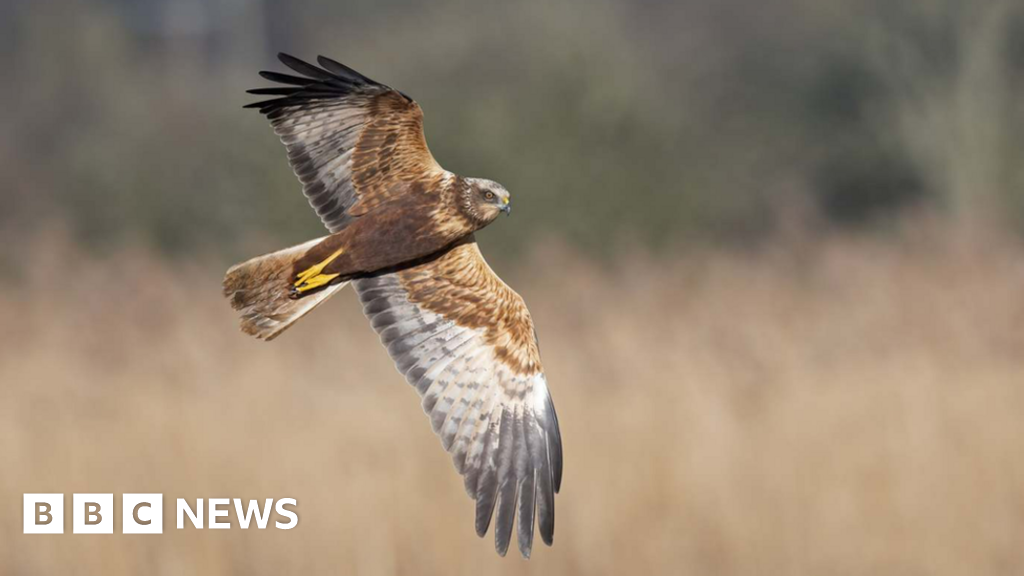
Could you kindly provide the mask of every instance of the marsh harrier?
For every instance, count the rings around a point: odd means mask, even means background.
[[[559,490],[562,473],[562,450],[558,422],[541,364],[533,321],[522,299],[492,271],[482,256],[473,234],[511,209],[509,191],[494,181],[457,175],[442,168],[431,154],[424,139],[421,107],[408,96],[328,58],[318,57],[319,67],[280,53],[279,59],[298,75],[262,71],[260,76],[281,86],[249,91],[274,98],[248,105],[265,115],[286,147],[290,163],[308,200],[331,234],[233,266],[224,279],[224,293],[241,316],[241,329],[258,338],[271,340],[345,286],[352,284],[372,325],[400,371],[421,396],[423,408],[476,504],[475,532],[482,537],[495,517],[495,547],[500,555],[507,553],[516,517],[519,552],[530,556],[535,522],[545,543],[551,545],[554,528],[554,496]]]

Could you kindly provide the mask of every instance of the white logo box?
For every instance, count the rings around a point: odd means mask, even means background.
[[[115,513],[114,494],[84,493],[72,494],[72,530],[74,534],[113,534]],[[121,500],[122,534],[163,534],[163,495],[151,493],[125,493]],[[28,493],[23,495],[23,534],[64,534],[64,493]]]

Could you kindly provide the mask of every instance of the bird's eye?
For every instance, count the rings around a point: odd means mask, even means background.
[[[485,195],[485,199],[489,200],[493,200],[495,198],[495,194],[491,191],[486,191],[484,197]]]

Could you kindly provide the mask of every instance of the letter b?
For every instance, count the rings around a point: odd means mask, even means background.
[[[73,534],[113,534],[113,521],[112,517],[113,507],[113,494],[73,494]]]
[[[23,534],[63,534],[63,494],[23,494]]]
[[[93,502],[85,502],[85,525],[98,525],[102,520],[102,515],[99,513],[100,509],[100,504]]]
[[[52,516],[50,513],[51,508],[50,504],[43,502],[36,502],[36,525],[48,525],[52,520]]]

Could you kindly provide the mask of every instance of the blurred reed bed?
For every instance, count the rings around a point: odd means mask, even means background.
[[[0,574],[475,574],[485,573],[910,574],[1004,574],[1024,572],[1024,330],[1024,259],[1016,242],[984,236],[963,240],[912,230],[891,241],[837,236],[814,242],[783,242],[747,253],[701,249],[664,261],[636,252],[603,267],[555,243],[534,247],[520,268],[499,270],[526,298],[537,320],[546,366],[561,420],[567,461],[554,547],[536,550],[532,561],[496,557],[490,539],[479,541],[472,530],[472,506],[418,405],[363,318],[352,294],[346,292],[270,345],[245,338],[219,293],[221,261],[171,265],[139,249],[88,257],[58,238],[38,237],[24,258],[26,273],[0,287],[0,519]],[[161,492],[166,496],[163,536],[28,536],[20,534],[21,493],[76,492]],[[299,527],[292,530],[175,530],[173,500],[179,497],[298,498]]]

